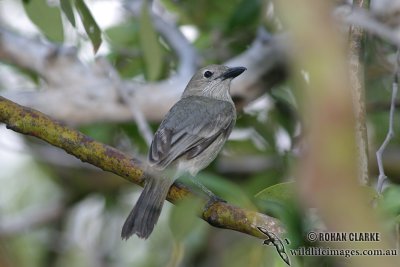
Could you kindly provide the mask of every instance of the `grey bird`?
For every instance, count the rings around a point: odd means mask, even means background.
[[[148,154],[148,160],[145,172],[146,182],[143,190],[136,204],[130,213],[122,228],[121,237],[127,239],[134,234],[141,238],[147,239],[151,234],[158,219],[170,187],[177,178],[186,173],[190,174],[194,178],[198,172],[210,164],[217,156],[231,132],[236,120],[236,110],[230,94],[230,88],[231,80],[245,71],[245,67],[235,67],[231,68],[221,65],[210,65],[199,70],[188,83],[180,99],[169,111],[161,123],[153,138]],[[203,186],[201,186],[211,197],[215,196]]]

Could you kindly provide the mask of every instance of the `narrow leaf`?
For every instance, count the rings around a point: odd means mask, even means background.
[[[95,54],[96,53],[102,42],[101,33],[101,31],[98,25],[92,15],[90,11],[86,5],[83,0],[75,0],[75,4],[76,8],[84,26],[85,30],[91,41],[94,49]]]
[[[146,75],[148,80],[155,80],[161,76],[163,64],[162,59],[162,52],[161,45],[158,40],[157,34],[152,23],[147,2],[148,1],[144,1],[141,12],[140,21],[139,38],[141,46],[143,53],[143,57],[145,65],[146,71]]]
[[[76,27],[75,17],[74,14],[72,6],[71,0],[60,0],[61,9],[66,16],[70,23],[75,27]]]
[[[58,42],[63,42],[64,36],[63,27],[62,23],[60,10],[55,6],[49,6],[46,0],[40,0],[28,1],[24,0],[24,8],[26,13],[30,19],[50,40]]]

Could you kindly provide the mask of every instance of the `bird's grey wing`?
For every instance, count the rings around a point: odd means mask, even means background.
[[[229,102],[216,100],[211,100],[200,97],[189,97],[180,100],[170,111],[166,116],[155,135],[149,151],[149,163],[157,166],[161,168],[165,168],[173,161],[177,158],[185,155],[189,159],[195,157],[205,150],[220,134],[229,135],[234,125],[236,113],[234,107]]]
[[[227,114],[217,114],[211,124],[205,125],[199,133],[197,133],[198,140],[188,147],[184,153],[187,159],[191,159],[199,155],[213,143],[219,136],[223,135],[227,138],[231,132],[235,124],[235,120],[233,116],[226,116]],[[235,110],[232,111],[235,112]]]

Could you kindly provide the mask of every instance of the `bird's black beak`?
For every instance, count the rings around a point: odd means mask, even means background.
[[[223,80],[227,79],[232,78],[232,79],[238,76],[243,73],[246,69],[245,67],[234,67],[230,68],[220,76],[222,79]]]

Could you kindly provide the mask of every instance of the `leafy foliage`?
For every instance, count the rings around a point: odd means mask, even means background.
[[[96,53],[100,46],[102,41],[101,36],[101,31],[99,27],[93,17],[89,9],[83,0],[75,0],[75,6],[78,13],[81,19],[87,34],[89,37],[92,43],[94,50]]]
[[[36,0],[32,1],[25,1],[24,6],[26,13],[31,20],[50,40],[58,42],[63,42],[64,38],[60,11],[57,7],[53,7],[49,6],[46,0]]]
[[[73,27],[77,27],[76,26],[75,16],[73,10],[73,5],[71,1],[72,0],[60,0],[60,5],[61,9],[64,13]]]
[[[60,6],[50,6],[49,1],[45,0],[35,0],[33,1],[24,1],[24,7],[27,14],[33,23],[37,25],[42,32],[52,41],[63,42],[64,38],[64,32],[61,17],[61,12],[65,15],[73,27],[77,27],[74,13],[74,9],[78,13],[87,34],[92,43],[95,54],[102,43],[101,31],[87,6],[83,0],[60,0]]]
[[[147,79],[151,81],[155,80],[160,77],[162,70],[163,66],[162,55],[162,50],[155,31],[150,15],[149,7],[148,6],[147,1],[143,1],[140,19],[139,39],[143,52],[143,61],[146,71]]]

